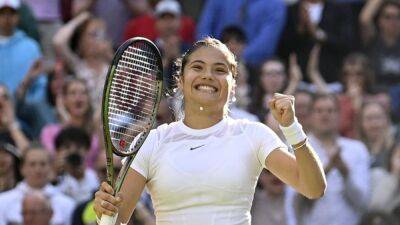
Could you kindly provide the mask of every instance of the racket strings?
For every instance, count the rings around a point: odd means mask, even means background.
[[[109,105],[109,125],[112,141],[119,151],[129,153],[129,147],[136,137],[142,133],[151,129],[154,110],[158,93],[157,90],[157,75],[160,71],[159,70],[157,58],[150,47],[144,44],[139,43],[133,46],[129,46],[122,55],[117,65],[110,90]]]

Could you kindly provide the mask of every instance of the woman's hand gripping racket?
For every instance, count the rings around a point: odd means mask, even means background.
[[[132,38],[120,46],[115,54],[107,76],[103,94],[102,112],[104,136],[107,160],[107,181],[114,189],[114,195],[118,193],[132,161],[155,123],[158,106],[162,95],[163,75],[161,57],[160,53],[156,46],[150,41],[144,38]],[[113,153],[120,156],[128,157],[122,168],[114,185]],[[107,215],[102,215],[100,225],[114,225],[118,215],[111,217]]]

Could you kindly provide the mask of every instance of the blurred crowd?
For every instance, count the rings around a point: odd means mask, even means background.
[[[154,41],[161,51],[165,76],[165,96],[162,100],[157,118],[158,125],[176,120],[174,112],[176,86],[174,80],[175,60],[195,41],[206,36],[216,37],[224,42],[236,56],[239,66],[235,95],[230,104],[230,117],[263,122],[283,137],[267,106],[267,102],[275,92],[294,95],[296,114],[323,163],[327,177],[328,187],[324,196],[317,200],[306,199],[287,187],[268,170],[263,171],[258,182],[251,212],[253,225],[400,225],[400,0],[104,0],[0,0],[0,225],[85,225],[96,224],[92,198],[101,181],[106,180],[106,168],[101,120],[101,100],[106,73],[115,49],[124,41],[135,36],[142,36]],[[150,196],[144,192],[130,224],[155,225]],[[121,168],[120,159],[115,156],[115,171]]]

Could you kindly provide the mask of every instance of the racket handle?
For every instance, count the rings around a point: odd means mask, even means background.
[[[115,225],[118,215],[118,213],[113,216],[112,217],[107,215],[102,215],[99,225]]]

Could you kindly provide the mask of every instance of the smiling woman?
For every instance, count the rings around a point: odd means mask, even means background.
[[[286,146],[271,129],[263,124],[244,120],[235,120],[227,116],[229,100],[234,94],[237,63],[233,55],[219,40],[206,38],[196,43],[178,62],[177,80],[179,89],[183,95],[184,114],[181,120],[168,124],[164,124],[151,131],[131,165],[120,192],[114,197],[112,187],[104,182],[95,196],[94,207],[96,213],[99,217],[103,214],[111,215],[118,213],[117,224],[128,221],[145,186],[149,189],[155,209],[157,225],[178,224],[190,224],[195,225],[214,224],[250,225],[250,210],[257,180],[263,167],[309,198],[317,198],[323,195],[326,183],[320,161],[308,144],[304,133],[294,114],[294,96],[275,94],[269,104],[273,116],[279,123],[288,141],[296,151],[294,155],[289,153]]]

